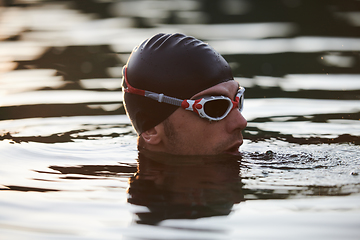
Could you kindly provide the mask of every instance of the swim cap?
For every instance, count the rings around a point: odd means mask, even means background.
[[[228,81],[233,79],[231,70],[225,59],[211,47],[207,44],[195,38],[178,33],[174,34],[158,34],[142,42],[139,46],[135,47],[131,54],[125,67],[127,68],[127,79],[130,85],[136,88],[164,94],[173,97],[184,99],[188,99],[197,93],[220,83]],[[129,93],[124,93],[124,101],[126,111],[131,120],[132,124],[139,135],[162,122],[175,111],[179,107],[165,103],[161,103],[149,98]],[[123,86],[127,85],[123,81]]]

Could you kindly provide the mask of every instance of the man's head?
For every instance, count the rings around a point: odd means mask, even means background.
[[[210,123],[209,120],[203,119],[191,112],[185,110],[178,105],[163,102],[163,97],[159,95],[154,99],[149,98],[149,93],[163,94],[179,100],[196,99],[206,96],[225,96],[230,105],[236,105],[235,97],[239,88],[232,75],[230,67],[223,57],[208,45],[198,39],[180,34],[158,34],[148,39],[134,49],[124,69],[124,95],[125,107],[135,129],[140,136],[139,143],[150,150],[161,151],[177,154],[195,155],[200,154],[215,154],[238,148],[242,142],[241,130],[246,126],[246,121],[238,110],[228,109],[228,113],[223,120]],[[237,128],[237,133],[222,137],[220,131],[229,131],[220,125],[234,113],[238,115],[238,119],[241,123]],[[205,138],[213,138],[212,142]],[[188,100],[185,104],[192,103]],[[187,146],[189,142],[193,146]]]

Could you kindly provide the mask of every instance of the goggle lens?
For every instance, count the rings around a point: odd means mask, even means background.
[[[216,99],[209,101],[204,104],[204,112],[209,116],[213,118],[218,118],[223,116],[228,110],[230,106],[231,102],[227,101],[229,100],[221,99]]]
[[[236,108],[240,111],[242,111],[244,97],[243,95],[244,89],[242,88],[243,89],[239,90],[236,96],[238,100],[238,105],[233,105],[237,102],[232,101],[228,98],[225,98],[221,96],[220,98],[215,97],[207,98],[203,104],[203,111],[204,113],[200,115],[206,115],[211,118],[218,120],[220,120],[227,116],[231,109]]]
[[[238,108],[241,113],[243,109],[244,97],[243,95],[242,95],[239,100]]]

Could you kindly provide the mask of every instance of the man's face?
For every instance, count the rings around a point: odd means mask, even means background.
[[[183,155],[212,155],[224,153],[239,154],[239,147],[243,144],[243,139],[241,131],[246,127],[247,122],[238,109],[233,109],[223,120],[209,122],[209,120],[201,118],[199,116],[192,112],[179,108],[162,123],[165,134],[165,139],[162,140],[167,153]],[[236,81],[232,80],[214,86],[194,95],[191,99],[198,99],[202,97],[212,95],[212,96],[223,95],[233,100],[238,89],[238,84]]]

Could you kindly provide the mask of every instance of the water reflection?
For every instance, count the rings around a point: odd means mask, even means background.
[[[138,220],[136,222],[146,224],[156,224],[165,219],[194,219],[204,217],[227,215],[231,212],[233,205],[244,200],[242,188],[241,178],[239,174],[239,169],[241,157],[237,156],[221,155],[209,157],[209,156],[204,157],[200,156],[188,157],[165,154],[154,153],[145,150],[141,150],[138,157],[138,170],[135,176],[131,177],[129,181],[130,185],[128,190],[129,196],[128,202],[135,205],[146,206],[150,212],[137,212]]]
[[[27,69],[31,68],[44,69],[56,69],[59,75],[63,76],[65,80],[69,80],[76,81],[80,79],[93,78],[105,78],[110,76],[106,69],[109,67],[113,67],[120,63],[116,57],[112,50],[109,49],[109,46],[98,46],[94,45],[92,46],[78,46],[56,47],[49,48],[42,56],[35,60],[25,61],[19,61],[17,69]]]

